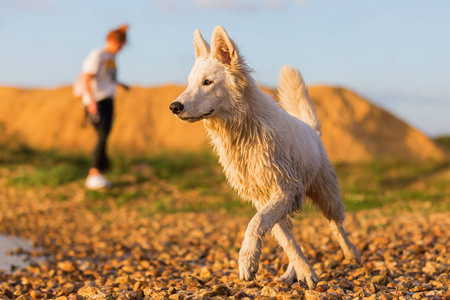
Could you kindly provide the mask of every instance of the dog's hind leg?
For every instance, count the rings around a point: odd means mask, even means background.
[[[331,230],[336,237],[340,246],[344,252],[345,258],[355,263],[361,263],[360,253],[356,248],[349,240],[345,231],[342,225],[345,219],[345,211],[340,197],[338,184],[336,175],[332,166],[328,163],[324,169],[318,175],[313,186],[307,194],[310,199],[320,208],[322,212],[329,221]]]
[[[279,280],[287,282],[289,284],[293,284],[296,274],[298,280],[302,281],[307,284],[310,289],[315,288],[318,278],[314,270],[303,253],[299,245],[294,238],[286,220],[282,220],[272,228],[272,234],[286,253],[290,262],[286,271],[279,279]]]
[[[354,263],[361,263],[360,253],[356,248],[350,241],[342,225],[343,221],[342,216],[337,217],[333,214],[328,214],[321,210],[328,219],[330,227],[338,242],[340,246],[343,251],[345,258]],[[338,203],[342,208],[337,209],[343,211],[342,203]],[[314,200],[313,195],[309,196]]]
[[[338,223],[338,222],[334,220],[329,220],[330,227],[333,233],[336,237],[340,246],[342,249],[344,253],[345,258],[349,260],[354,263],[360,264],[361,263],[361,259],[359,251],[356,248],[349,240],[345,231],[342,225],[342,223]]]

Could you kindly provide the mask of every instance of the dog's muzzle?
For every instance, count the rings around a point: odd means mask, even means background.
[[[175,102],[171,103],[171,104],[169,108],[170,108],[170,109],[173,113],[173,114],[177,115],[184,109],[184,105],[182,103],[178,102]]]

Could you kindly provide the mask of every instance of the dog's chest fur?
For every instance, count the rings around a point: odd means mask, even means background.
[[[259,203],[263,204],[267,202],[272,194],[276,191],[278,187],[276,184],[277,181],[270,155],[268,152],[253,144],[243,151],[234,151],[220,154],[220,160],[227,178],[230,183],[239,193],[244,199],[251,201],[256,205]]]
[[[267,202],[273,194],[279,190],[277,180],[279,173],[274,163],[272,149],[269,138],[260,133],[250,138],[249,136],[240,136],[239,130],[234,132],[222,130],[215,130],[213,126],[206,126],[207,132],[218,155],[225,174],[231,186],[236,189],[245,200],[250,201],[257,207],[261,206]]]

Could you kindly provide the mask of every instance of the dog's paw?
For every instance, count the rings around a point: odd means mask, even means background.
[[[295,272],[291,273],[285,273],[281,276],[275,278],[274,281],[280,282],[284,282],[286,283],[290,286],[291,285],[295,282],[296,276]]]
[[[290,263],[287,269],[283,275],[275,278],[274,280],[280,282],[284,282],[288,284],[288,285],[292,285],[295,282],[296,276],[295,270],[291,264]]]
[[[361,257],[360,253],[356,248],[355,246],[351,245],[350,250],[350,251],[344,253],[345,258],[354,264],[361,264]]]
[[[313,269],[310,269],[310,270],[306,272],[302,272],[301,274],[297,274],[297,277],[299,281],[301,281],[307,285],[310,290],[315,289],[316,286],[319,281],[319,279]]]
[[[240,279],[249,281],[254,279],[255,275],[259,268],[259,256],[246,255],[244,256],[240,256],[239,261],[239,269]]]
[[[319,280],[313,268],[307,262],[303,264],[297,261],[293,264],[290,263],[285,273],[281,276],[276,278],[275,281],[279,281],[284,282],[290,285],[294,284],[296,277],[299,282],[303,283],[308,286],[309,289],[315,289],[316,285]]]

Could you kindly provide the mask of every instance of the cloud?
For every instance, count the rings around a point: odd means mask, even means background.
[[[208,10],[221,10],[236,11],[253,12],[265,10],[279,11],[288,9],[288,6],[304,6],[309,0],[192,0],[188,5],[192,5],[196,8]],[[181,0],[157,0],[156,3],[160,11],[167,14],[174,14],[180,12]]]
[[[248,0],[194,0],[194,6],[198,8],[205,9],[209,9],[218,10],[222,9],[226,10],[247,11],[272,10],[280,10],[285,8],[286,6],[285,0],[266,0],[262,1]]]
[[[158,8],[164,13],[167,14],[174,14],[178,12],[179,10],[177,5],[178,4],[173,1],[165,0],[158,0],[157,3]]]
[[[295,4],[301,6],[306,5],[308,1],[309,0],[295,0]]]
[[[19,9],[27,11],[36,12],[47,12],[52,10],[53,6],[53,5],[52,1],[48,0],[18,0],[15,3]]]

